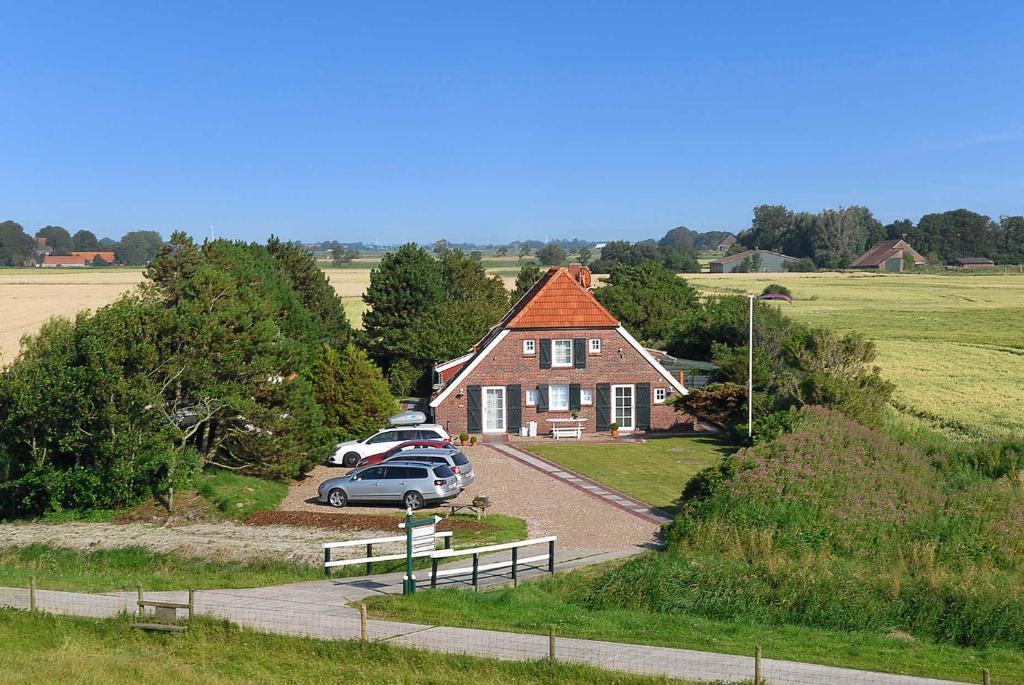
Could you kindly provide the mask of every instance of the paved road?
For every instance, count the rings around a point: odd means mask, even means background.
[[[401,574],[389,574],[379,576],[318,581],[265,588],[202,591],[195,594],[196,614],[222,617],[240,625],[276,633],[331,639],[356,639],[360,633],[359,613],[349,605],[371,595],[400,592]],[[755,664],[751,656],[740,656],[681,649],[556,637],[556,658],[562,661],[582,663],[622,672],[657,675],[694,681],[721,682],[751,681]],[[549,656],[548,636],[377,620],[367,622],[368,638],[409,647],[510,660],[537,660]],[[773,685],[948,685],[952,682],[768,659],[762,660],[763,678]],[[84,594],[38,590],[36,598],[39,610],[95,617],[111,616],[135,610],[135,593]],[[0,605],[28,608],[28,591],[21,588],[0,588]],[[596,557],[566,557],[559,562],[559,569],[603,560]],[[147,598],[187,601],[185,592],[147,592]],[[506,578],[494,576],[487,583],[507,582]]]

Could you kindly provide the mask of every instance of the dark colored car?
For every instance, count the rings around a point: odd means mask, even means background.
[[[445,464],[456,474],[460,490],[466,488],[475,481],[475,474],[471,463],[464,453],[452,447],[452,449],[420,448],[411,449],[387,458],[382,463],[386,465],[398,460],[404,460],[436,464]]]
[[[416,449],[431,448],[457,451],[450,440],[410,440],[395,446],[385,451],[362,458],[356,466],[362,467],[379,464],[385,460],[405,451]]]

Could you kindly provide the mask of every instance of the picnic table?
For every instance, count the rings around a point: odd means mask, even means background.
[[[585,418],[558,418],[554,419],[547,419],[552,426],[551,432],[554,439],[566,438],[570,438],[579,440],[582,436],[583,426],[586,420]]]

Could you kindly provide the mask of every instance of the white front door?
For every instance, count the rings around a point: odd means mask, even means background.
[[[483,396],[483,432],[488,433],[504,433],[506,429],[505,388],[501,386],[487,387],[482,388]]]
[[[634,385],[612,385],[612,421],[618,424],[620,430],[626,431],[631,430],[635,427],[635,418]]]

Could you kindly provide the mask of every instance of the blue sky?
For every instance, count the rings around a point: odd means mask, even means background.
[[[0,60],[0,220],[13,217],[32,231],[48,222],[116,237],[133,229],[174,230],[260,240],[271,233],[304,240],[431,241],[439,237],[482,242],[551,237],[655,238],[673,226],[735,230],[748,226],[754,204],[779,202],[800,210],[864,203],[884,221],[963,206],[995,216],[1024,213],[1024,52],[1019,49],[1024,9],[1019,3],[866,3],[426,3],[147,3],[3,3]]]

